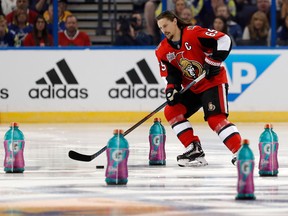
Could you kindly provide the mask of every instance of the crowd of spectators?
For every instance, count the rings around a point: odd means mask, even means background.
[[[48,47],[54,45],[53,38],[53,0],[0,0],[1,4],[0,17],[0,47],[10,47],[33,46]],[[67,0],[58,0],[58,26],[59,46],[90,46],[91,44],[90,39],[87,33],[83,32],[78,29],[77,19],[67,8]]]
[[[167,9],[174,11],[176,15],[192,25],[198,25],[208,28],[213,28],[219,31],[223,31],[231,37],[234,46],[251,45],[269,46],[271,37],[270,10],[272,0],[167,0]],[[0,17],[0,47],[11,46],[51,46],[54,44],[51,40],[53,32],[53,0],[0,0],[1,4]],[[161,39],[161,34],[156,24],[155,18],[163,9],[161,0],[134,0],[134,11],[129,15],[125,17],[118,17],[117,24],[115,30],[115,39],[112,45],[129,45],[137,46],[148,45],[158,45]],[[77,17],[69,11],[69,3],[67,9],[67,0],[58,0],[58,26],[59,46],[88,46],[92,44],[87,33],[78,29]],[[288,0],[276,0],[276,15],[277,45],[288,45]],[[41,24],[44,18],[44,24]],[[26,42],[29,38],[30,42]]]
[[[219,30],[225,31],[231,38],[234,46],[249,45],[260,45],[269,46],[270,44],[271,33],[270,16],[271,0],[168,0],[168,9],[172,10],[181,18],[193,25],[199,25],[208,28],[216,28]],[[156,23],[155,18],[160,12],[162,9],[162,5],[161,1],[153,0],[148,0],[144,5],[144,9],[143,14],[145,15],[146,31],[149,35],[153,37],[155,44],[159,43],[160,37],[161,36],[159,30],[155,27]],[[277,45],[288,45],[287,37],[288,17],[287,19],[288,9],[288,0],[276,0],[276,19],[277,41]],[[222,27],[220,29],[220,22]]]

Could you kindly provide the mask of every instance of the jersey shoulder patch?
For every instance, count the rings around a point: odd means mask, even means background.
[[[187,29],[188,30],[192,30],[197,26],[194,26],[190,25],[192,26],[187,26],[186,30]]]

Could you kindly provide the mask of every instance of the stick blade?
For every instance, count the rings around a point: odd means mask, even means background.
[[[70,150],[68,154],[69,157],[74,160],[86,162],[89,162],[94,159],[89,155],[84,155],[79,153],[72,150]]]

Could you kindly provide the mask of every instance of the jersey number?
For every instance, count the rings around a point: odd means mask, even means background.
[[[166,65],[161,62],[160,63],[160,67],[162,71],[166,71]]]
[[[219,32],[213,29],[208,29],[208,31],[204,33],[208,36],[209,36],[213,37]]]

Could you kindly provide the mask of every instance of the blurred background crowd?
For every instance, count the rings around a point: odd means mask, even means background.
[[[163,9],[173,10],[177,16],[192,24],[214,29],[228,34],[231,38],[234,46],[270,46],[274,43],[277,46],[288,46],[288,0],[169,0],[163,2],[160,0],[83,0],[57,0],[58,21],[57,38],[57,44],[54,40],[53,33],[56,24],[53,20],[53,0],[0,0],[1,4],[0,13],[0,47],[43,46],[93,46],[155,46],[161,41],[161,33],[157,27],[155,18]],[[275,33],[273,38],[273,30]]]

